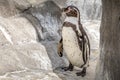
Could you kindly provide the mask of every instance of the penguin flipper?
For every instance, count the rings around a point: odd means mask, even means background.
[[[63,46],[62,37],[58,44],[57,48],[57,52],[60,57],[64,56],[63,55]]]

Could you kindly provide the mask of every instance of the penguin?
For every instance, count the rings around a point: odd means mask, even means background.
[[[90,51],[90,44],[88,36],[83,27],[80,21],[80,13],[78,8],[74,6],[69,6],[67,7],[62,9],[64,15],[65,13],[66,17],[62,27],[61,34],[61,38],[58,44],[58,54],[61,58],[63,55],[63,51],[65,52],[67,57],[69,61],[69,66],[67,67],[61,68],[64,69],[66,71],[73,71],[74,66],[76,66],[83,69],[82,70],[82,71],[76,73],[77,76],[82,76],[83,78],[86,74],[86,70],[89,65]]]

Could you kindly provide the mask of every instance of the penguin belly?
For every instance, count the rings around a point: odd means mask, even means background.
[[[71,28],[73,27],[63,27],[62,33],[63,43],[63,47],[68,59],[71,63],[72,65],[80,67],[80,66],[84,64],[82,56],[82,53],[79,47],[78,41],[75,31]]]

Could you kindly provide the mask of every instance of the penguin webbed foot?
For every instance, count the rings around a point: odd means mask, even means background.
[[[65,71],[73,71],[74,66],[70,63],[68,67],[63,67],[62,69]]]
[[[80,76],[84,77],[86,74],[86,68],[82,68],[84,69],[80,72],[77,72],[76,75],[79,76]]]

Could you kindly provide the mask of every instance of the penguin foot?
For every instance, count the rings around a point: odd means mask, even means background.
[[[84,77],[86,74],[86,68],[82,68],[84,69],[80,72],[77,72],[76,75],[79,76],[80,76]]]
[[[63,71],[73,71],[74,66],[70,63],[68,67],[65,67],[61,68],[65,70]]]

